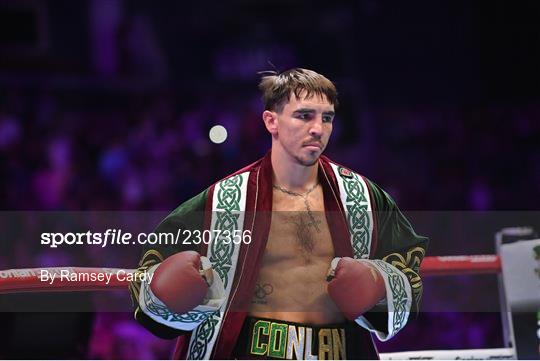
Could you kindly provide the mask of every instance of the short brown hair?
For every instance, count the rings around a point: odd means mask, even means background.
[[[332,105],[338,107],[337,91],[335,85],[328,79],[324,76],[314,71],[301,68],[293,68],[281,73],[273,72],[262,72],[269,75],[263,76],[259,84],[259,88],[262,92],[262,99],[266,110],[281,112],[286,102],[288,102],[293,92],[298,99],[304,91],[307,98],[314,95],[325,96]]]

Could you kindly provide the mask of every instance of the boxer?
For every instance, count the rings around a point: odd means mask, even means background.
[[[265,358],[295,358],[302,359],[349,358],[366,359],[379,358],[370,335],[385,341],[396,335],[417,310],[423,287],[418,272],[427,244],[427,238],[418,235],[390,196],[372,181],[323,155],[331,135],[338,101],[335,85],[323,75],[307,69],[296,68],[280,73],[265,73],[259,86],[265,108],[261,117],[272,141],[271,149],[263,158],[219,181],[177,208],[158,226],[155,232],[176,232],[184,229],[241,235],[243,242],[234,243],[223,236],[214,236],[206,243],[187,242],[181,245],[156,245],[145,248],[138,271],[154,273],[153,283],[133,282],[130,288],[136,305],[135,318],[152,332],[161,337],[179,337],[175,357],[192,359]],[[199,272],[202,256],[208,258],[214,283],[210,287]]]

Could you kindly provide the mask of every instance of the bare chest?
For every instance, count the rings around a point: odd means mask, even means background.
[[[306,198],[291,196],[278,191],[274,193],[274,199],[271,225],[263,262],[263,267],[278,262],[286,262],[296,266],[313,264],[333,257],[334,251],[331,237],[325,213],[322,191],[320,187]]]
[[[324,209],[321,189],[308,199],[309,205],[308,210],[305,200],[299,197],[292,197],[274,192],[273,210],[270,230],[250,310],[250,315],[301,322],[313,322],[320,323],[337,321],[341,317],[327,294],[326,274],[334,255],[334,248]]]

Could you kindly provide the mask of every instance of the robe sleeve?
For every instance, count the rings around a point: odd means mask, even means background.
[[[411,224],[388,194],[373,182],[368,181],[373,204],[373,215],[377,233],[377,247],[374,251],[374,257],[370,260],[362,260],[370,263],[378,269],[385,281],[386,297],[371,310],[358,318],[356,322],[363,327],[374,333],[382,342],[391,338],[404,327],[411,316],[416,317],[419,311],[419,306],[422,294],[422,282],[419,272],[420,265],[427,249],[428,238],[416,234]]]
[[[171,311],[152,293],[148,282],[135,281],[131,282],[129,288],[135,311],[134,316],[137,321],[155,335],[162,338],[173,338],[188,333],[201,323],[219,308],[221,292],[223,287],[219,288],[220,278],[214,270],[214,283],[210,289],[209,295],[203,304],[184,314],[178,314]],[[208,189],[179,206],[160,223],[154,231],[157,235],[165,233],[177,234],[178,230],[203,231],[204,221],[204,211]],[[200,246],[188,238],[185,243],[182,236],[177,244],[165,244],[145,245],[136,273],[153,273],[163,260],[178,252],[191,250],[200,252]],[[135,277],[137,279],[147,279],[144,277]]]

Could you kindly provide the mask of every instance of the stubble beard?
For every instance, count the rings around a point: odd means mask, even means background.
[[[308,167],[315,165],[317,163],[320,156],[317,156],[312,162],[306,161],[308,160],[303,160],[303,159],[297,156],[294,156],[295,160],[301,165]]]
[[[293,155],[291,154],[293,157],[297,162],[299,164],[306,167],[310,167],[315,165],[318,161],[324,150],[323,148],[318,155],[317,154],[313,160],[309,156],[307,160],[306,157],[302,157],[297,155]]]
[[[320,157],[324,151],[326,147],[322,148],[318,155],[315,155],[313,160],[311,156],[305,156],[303,157],[299,155],[295,154],[294,154],[292,150],[285,146],[282,149],[292,158],[297,162],[297,164],[307,167],[309,167],[313,166],[318,163],[318,161]],[[318,153],[316,152],[311,152],[314,153]]]

